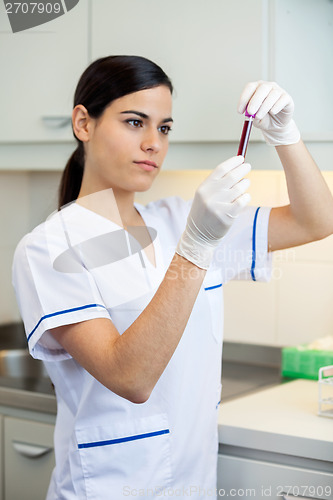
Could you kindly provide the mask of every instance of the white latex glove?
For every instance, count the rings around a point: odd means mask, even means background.
[[[238,105],[238,112],[242,114],[246,110],[251,115],[256,115],[254,120],[253,125],[262,130],[263,135],[267,143],[274,146],[283,145],[288,145],[296,143],[300,140],[300,133],[292,117],[294,110],[294,103],[290,95],[286,92],[274,82],[257,81],[249,83],[246,85],[241,95]]]
[[[222,238],[227,232],[237,217],[250,200],[250,195],[245,192],[250,184],[250,180],[242,178],[250,172],[251,167],[248,163],[244,163],[244,158],[240,156],[235,156],[217,166],[196,191],[188,218],[186,227],[177,246],[176,252],[202,269],[208,269],[215,249]]]

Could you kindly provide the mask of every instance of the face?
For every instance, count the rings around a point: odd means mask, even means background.
[[[112,102],[105,110],[102,116],[97,120],[90,120],[87,127],[88,135],[85,144],[86,157],[84,177],[83,181],[94,191],[111,188],[116,192],[128,192],[143,191],[148,190],[160,170],[168,149],[168,136],[172,123],[171,113],[172,107],[172,100],[170,90],[165,86],[159,86],[154,88],[139,91],[122,97]]]

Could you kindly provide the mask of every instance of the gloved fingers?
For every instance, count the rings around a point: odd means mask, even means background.
[[[232,157],[225,161],[219,164],[211,173],[204,182],[205,183],[209,180],[215,180],[220,179],[230,172],[231,170],[240,165],[244,162],[244,157],[240,155]]]
[[[229,189],[233,187],[243,179],[251,170],[251,165],[248,163],[242,163],[242,164],[234,168],[228,172],[225,176],[218,180],[218,181],[224,189]]]
[[[237,218],[244,208],[251,201],[251,197],[249,193],[244,193],[241,195],[231,203],[229,208],[228,209],[225,213],[225,215],[231,219]]]
[[[244,193],[236,199],[233,203],[230,210],[228,212],[229,214],[234,216],[238,216],[244,208],[251,201],[251,197],[249,193]]]
[[[249,82],[244,88],[242,92],[237,106],[237,110],[240,114],[244,113],[248,104],[248,103],[255,92],[257,88],[262,82],[263,81],[258,81],[254,82]]]
[[[256,112],[256,117],[254,117],[260,121],[267,115],[267,114],[271,112],[272,108],[275,107],[276,103],[279,102],[282,97],[283,93],[282,89],[276,89],[272,88],[260,105]],[[279,107],[278,105],[277,110]]]
[[[293,100],[290,95],[283,90],[276,82],[267,82],[260,80],[256,82],[251,82],[246,85],[241,95],[237,109],[239,113],[243,113],[247,109],[248,113],[252,115],[256,114],[256,121],[262,120],[269,111],[272,115],[278,114],[283,108],[289,108],[284,111],[292,113],[294,108]]]
[[[291,115],[293,113],[294,109],[294,104],[293,100],[290,95],[285,92],[284,92],[274,105],[272,107],[270,111],[272,115],[275,115],[281,112],[282,110],[286,113]]]
[[[247,191],[250,185],[250,181],[248,178],[244,178],[232,187],[228,189],[222,188],[219,190],[215,190],[209,197],[210,204],[217,207],[218,212],[221,213],[225,210],[225,204],[233,203],[236,199]]]
[[[247,191],[250,185],[250,180],[247,178],[243,178],[229,190],[230,192],[230,199],[229,197],[230,202],[234,202],[236,199]]]
[[[275,82],[262,82],[261,81],[248,103],[247,108],[248,113],[252,115],[256,114],[256,118],[261,119],[265,116],[281,95],[283,91]]]
[[[215,201],[219,203],[222,200],[226,202],[232,201],[235,197],[232,193],[232,189],[236,190],[242,187],[244,184],[239,184],[251,170],[251,165],[248,163],[243,163],[229,171],[224,177],[216,179],[211,179],[210,182],[205,181],[198,187],[197,194],[201,197],[202,201],[206,200],[207,203],[211,203]]]

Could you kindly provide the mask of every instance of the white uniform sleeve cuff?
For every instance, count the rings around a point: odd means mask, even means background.
[[[110,316],[106,308],[97,304],[91,304],[92,307],[80,307],[58,312],[54,314],[42,317],[33,330],[27,335],[28,339],[28,345],[30,353],[35,359],[40,359],[44,361],[58,361],[72,358],[71,356],[56,340],[48,330],[61,326],[68,325],[88,320],[99,318],[105,318],[110,319]]]

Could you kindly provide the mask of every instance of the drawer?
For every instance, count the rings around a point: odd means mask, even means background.
[[[235,456],[219,454],[218,461],[218,490],[223,490],[218,494],[218,498],[230,496],[236,499],[240,498],[244,499],[250,497],[256,499],[265,498],[271,500],[281,500],[285,497],[296,498],[304,497],[306,498],[327,500],[332,498],[333,486],[333,468],[331,473],[299,467],[268,462]]]
[[[4,500],[15,500],[19,499],[30,500],[45,500],[50,479],[55,463],[54,454],[53,437],[54,427],[53,425],[9,417],[4,417]]]

